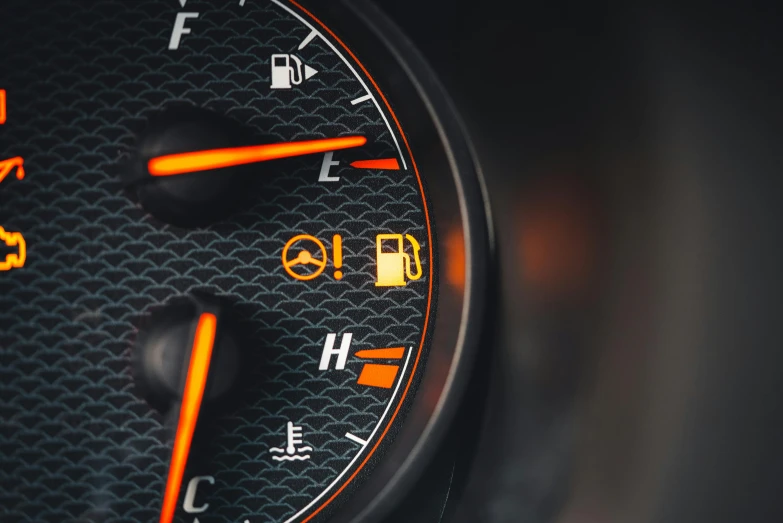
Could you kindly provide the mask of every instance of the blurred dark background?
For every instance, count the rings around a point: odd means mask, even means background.
[[[497,4],[441,0],[377,0],[383,9],[404,29],[437,72],[457,105],[476,148],[490,197],[497,238],[500,287],[495,349],[484,353],[491,365],[477,446],[455,445],[452,456],[458,463],[448,489],[440,492],[433,481],[416,487],[412,505],[436,504],[421,521],[568,523],[621,522],[783,522],[783,506],[777,500],[783,480],[783,411],[781,305],[781,156],[781,17],[777,9],[746,5],[710,5],[703,9],[663,5],[640,7],[579,3]]]

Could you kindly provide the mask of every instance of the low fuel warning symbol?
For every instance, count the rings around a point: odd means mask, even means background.
[[[409,234],[405,234],[405,239],[411,244],[413,252],[413,263],[409,254],[404,252],[404,242],[402,234],[378,234],[376,238],[376,248],[377,280],[375,285],[379,287],[390,287],[405,286],[408,281],[415,281],[421,278],[423,273],[419,254],[421,247],[417,240]],[[412,265],[415,269],[412,273]]]

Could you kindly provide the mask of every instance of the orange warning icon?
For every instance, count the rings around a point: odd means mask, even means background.
[[[413,248],[413,264],[410,256],[404,252],[403,234],[377,234],[376,242],[377,281],[375,285],[380,287],[399,286],[405,286],[408,281],[414,281],[420,279],[423,274],[419,252],[421,248],[417,240],[409,234],[404,235]],[[388,243],[391,251],[383,247]],[[415,265],[415,272],[411,271],[411,265]]]
[[[16,175],[17,179],[22,180],[25,175],[25,171],[23,166],[24,162],[23,157],[14,157],[4,160],[0,161],[0,182],[2,182],[11,172],[14,168],[17,168]]]
[[[6,232],[4,228],[0,227],[0,241],[9,247],[17,247],[17,253],[7,255],[4,259],[0,259],[0,272],[9,271],[15,268],[20,268],[24,266],[26,259],[26,243],[21,233],[17,232]]]
[[[282,261],[283,267],[287,274],[298,281],[307,281],[317,278],[325,271],[328,261],[327,249],[322,241],[312,235],[302,234],[293,237],[285,244],[282,254]],[[333,238],[333,264],[335,269],[334,278],[340,280],[343,276],[342,269],[342,235],[336,234]]]
[[[6,90],[0,88],[0,125],[5,124],[7,119],[6,102]]]

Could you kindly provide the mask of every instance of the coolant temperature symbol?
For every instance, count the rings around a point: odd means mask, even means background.
[[[305,454],[305,452],[309,452],[314,449],[309,446],[298,446],[303,444],[302,427],[294,425],[290,420],[286,426],[286,443],[285,447],[272,447],[269,453],[278,454],[284,454],[281,456],[273,456],[272,459],[276,461],[304,461],[310,459],[310,454]]]

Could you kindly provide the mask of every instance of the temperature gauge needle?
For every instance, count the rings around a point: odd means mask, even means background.
[[[160,519],[160,523],[172,523],[179,493],[203,396],[208,374],[216,334],[217,318],[213,313],[202,313],[199,319],[194,338],[182,401],[178,423]]]
[[[314,140],[285,142],[252,146],[205,150],[162,156],[151,159],[148,164],[148,169],[150,174],[157,177],[178,175],[286,158],[364,146],[368,140],[362,136],[345,137],[318,139]]]

